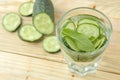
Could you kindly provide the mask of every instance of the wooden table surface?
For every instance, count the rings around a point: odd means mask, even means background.
[[[55,7],[55,18],[56,18],[55,22],[57,23],[58,19],[67,11],[70,9],[77,7],[91,7],[95,5],[96,5],[96,9],[100,10],[101,11],[108,16],[111,21],[113,25],[113,32],[112,39],[109,45],[105,51],[104,53],[105,53],[104,57],[96,73],[94,74],[89,75],[85,77],[79,77],[81,76],[75,74],[68,71],[66,62],[65,61],[61,53],[63,52],[60,52],[56,54],[50,54],[44,51],[41,46],[42,41],[39,41],[35,43],[31,43],[25,42],[19,39],[16,32],[15,33],[11,33],[4,30],[1,24],[2,24],[2,18],[6,13],[11,12],[18,12],[18,8],[21,3],[28,1],[29,0],[0,0],[0,80],[120,80],[120,0],[52,0]],[[30,17],[22,17],[23,19],[23,24],[31,24],[32,22],[32,18]]]

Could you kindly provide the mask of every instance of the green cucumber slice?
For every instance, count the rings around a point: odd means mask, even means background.
[[[102,40],[96,39],[94,42],[95,49],[100,45],[101,41]]]
[[[41,33],[46,34],[47,34],[47,35],[52,33],[54,30],[54,25],[52,21],[49,16],[45,13],[40,13],[42,14],[39,14],[35,16],[33,21],[34,25],[38,32],[39,31]]]
[[[98,49],[102,47],[107,40],[107,38],[105,37],[106,36],[101,34],[98,39],[96,39],[93,43],[96,49]]]
[[[101,21],[101,19],[100,19],[95,16],[87,14],[80,14],[75,16],[74,16],[70,18],[73,22],[74,20],[74,22],[77,26],[81,19],[82,20],[87,19],[92,20],[96,21],[94,22],[93,23],[97,24],[95,22],[99,21]],[[90,22],[88,21],[87,21],[88,24]],[[86,21],[84,22],[86,23]],[[83,21],[82,23],[84,23]]]
[[[33,4],[33,2],[26,2],[22,4],[21,4],[19,8],[19,11],[22,16],[27,16],[32,15],[33,11],[34,2]]]
[[[92,19],[86,18],[83,19],[81,19],[78,21],[78,25],[85,23],[88,23],[93,24],[97,26],[99,26],[99,24],[97,23],[98,22]]]
[[[87,19],[85,18],[91,19],[97,21],[101,21],[101,19],[95,16],[87,14],[81,14],[78,16],[83,16],[79,18],[83,19]]]
[[[74,30],[76,29],[76,27],[74,23],[72,21],[68,20],[64,26],[65,29],[69,29]]]
[[[37,31],[36,30],[33,26],[33,25],[26,24],[28,25],[24,25],[19,29],[18,34],[19,36],[22,40],[32,42],[38,40],[42,37],[42,34]]]
[[[60,45],[59,44],[56,36],[48,36],[50,37],[46,37],[43,41],[43,49],[48,52],[54,53],[59,51],[60,49]]]
[[[12,32],[16,30],[21,24],[22,22],[21,21],[21,17],[16,13],[11,12],[11,13],[6,14],[3,19],[3,23],[2,21],[3,26],[7,31]]]
[[[87,36],[91,39],[94,40],[98,38],[99,36],[99,29],[96,25],[87,23],[83,24],[80,24],[77,28],[77,32],[81,33]]]
[[[72,49],[76,51],[80,51],[78,47],[77,48],[77,44],[76,44],[74,39],[70,38],[72,37],[65,36],[64,38],[66,42],[70,47]]]

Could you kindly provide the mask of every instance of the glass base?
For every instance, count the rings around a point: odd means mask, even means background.
[[[69,71],[72,72],[73,72],[81,76],[84,76],[88,74],[95,73],[99,64],[100,63],[102,59],[102,55],[99,56],[92,61],[86,62],[81,62],[83,61],[80,62],[74,61],[71,57],[64,53],[64,56],[67,62]]]
[[[70,72],[73,72],[81,76],[84,76],[88,74],[95,73],[98,66],[98,63],[90,64],[86,66],[81,66],[83,65],[79,66],[81,65],[77,65],[73,63],[69,63],[68,66]]]

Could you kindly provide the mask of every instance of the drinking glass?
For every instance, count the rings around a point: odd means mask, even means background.
[[[82,76],[84,76],[90,73],[92,73],[96,72],[96,70],[103,56],[103,52],[109,43],[111,38],[112,28],[111,22],[110,21],[106,15],[99,11],[95,9],[86,7],[77,7],[79,8],[72,9],[65,13],[62,17],[57,24],[56,33],[58,39],[61,47],[63,51],[62,54],[63,52],[64,57],[67,62],[68,66],[68,69],[72,72],[76,73]],[[103,27],[103,28],[105,32],[105,36],[107,37],[107,41],[105,43],[100,49],[90,52],[84,52],[86,53],[81,52],[77,52],[72,50],[65,46],[65,45],[62,39],[62,34],[63,26],[66,20],[71,17],[76,16],[81,14],[87,14],[95,16],[100,19],[101,19],[104,26]]]

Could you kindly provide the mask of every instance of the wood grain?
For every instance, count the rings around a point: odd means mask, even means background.
[[[15,54],[8,53],[2,52],[0,52],[1,56],[0,54],[0,79],[5,80],[93,80],[94,77],[94,80],[110,80],[114,78],[115,80],[119,80],[120,79],[119,75],[115,74],[113,74],[101,71],[97,71],[97,73],[96,74],[92,74],[85,77],[84,78],[77,75],[69,72],[67,69],[67,65],[63,63],[61,63],[45,60],[33,58],[25,56],[23,56]]]
[[[61,53],[63,52],[60,52],[56,54],[50,54],[46,52],[42,49],[42,38],[40,41],[33,43],[31,43],[25,42],[19,39],[17,32],[15,33],[6,32],[2,26],[2,19],[5,14],[11,12],[17,12],[18,14],[18,8],[20,4],[30,0],[0,0],[0,76],[0,80],[20,80],[18,79],[27,80],[54,80],[52,79],[61,80],[79,80],[80,77],[79,76],[74,74],[75,76],[76,77],[72,77],[73,74],[68,72],[66,68],[66,63]],[[109,80],[113,79],[120,80],[120,33],[120,27],[119,29],[120,23],[120,0],[73,0],[52,0],[55,8],[55,23],[57,24],[58,21],[63,14],[69,10],[76,7],[92,7],[95,5],[97,9],[101,11],[108,16],[111,21],[113,26],[113,30],[112,39],[109,46],[108,47],[104,53],[105,53],[103,60],[98,69],[98,72],[94,75],[92,75],[84,79],[80,78],[83,80]],[[22,17],[23,21],[23,24],[32,24],[32,18],[30,17]],[[7,77],[4,76],[8,75],[7,76]],[[50,79],[47,78],[49,77]],[[30,67],[30,71],[29,69]]]

